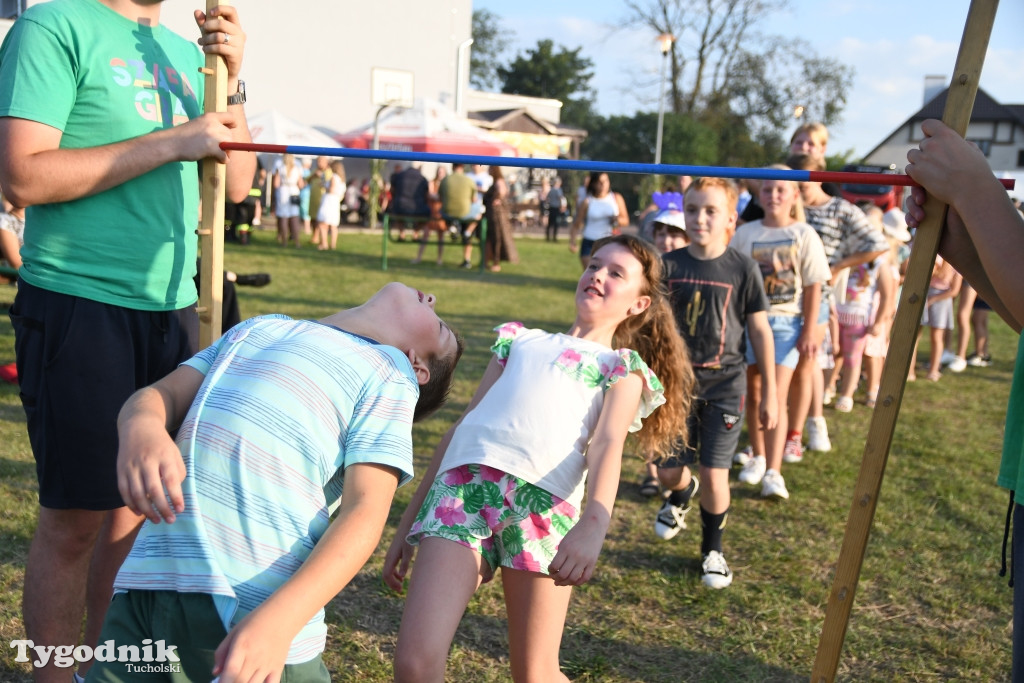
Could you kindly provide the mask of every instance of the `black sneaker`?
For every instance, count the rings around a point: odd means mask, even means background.
[[[967,358],[966,363],[968,366],[975,367],[987,367],[991,365],[991,356],[986,354],[984,355],[973,354]]]
[[[460,266],[460,268],[464,269],[468,269],[472,268],[472,263],[468,260],[464,260]]]
[[[690,500],[683,506],[674,505],[667,498],[658,512],[654,525],[654,530],[657,536],[664,540],[669,540],[675,537],[681,530],[686,528],[685,517],[687,513],[691,508],[691,503],[699,488],[699,480],[695,477],[691,480],[694,482]]]

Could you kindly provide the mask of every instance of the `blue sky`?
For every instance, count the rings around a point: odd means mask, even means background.
[[[856,69],[842,123],[830,127],[830,153],[854,149],[856,157],[866,154],[922,106],[925,75],[951,76],[970,3],[966,0],[791,0],[787,9],[775,13],[762,30],[779,35],[798,35],[810,43],[820,56],[834,58]],[[570,49],[583,46],[582,54],[595,62],[595,75],[591,82],[597,93],[597,110],[604,115],[631,114],[638,110],[656,111],[661,57],[650,29],[617,29],[628,14],[620,0],[473,0],[474,9],[485,8],[501,18],[503,26],[515,35],[508,57],[546,37]],[[1024,105],[1024,1],[1004,0],[1000,3],[982,74],[981,87],[999,102]]]

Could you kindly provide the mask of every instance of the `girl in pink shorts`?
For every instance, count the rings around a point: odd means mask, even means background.
[[[510,322],[498,327],[493,358],[465,412],[441,440],[428,469],[400,523],[384,562],[384,581],[400,591],[418,545],[418,553],[399,632],[394,669],[395,681],[444,680],[448,650],[464,611],[477,588],[500,567],[507,611],[511,670],[513,680],[568,681],[559,668],[559,648],[572,587],[590,580],[609,525],[617,488],[626,433],[637,430],[641,449],[666,455],[684,428],[694,381],[687,354],[662,286],[660,257],[636,236],[620,235],[598,241],[575,293],[576,317],[568,332],[554,334]]]

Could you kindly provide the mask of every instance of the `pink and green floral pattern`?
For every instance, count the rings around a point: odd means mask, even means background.
[[[481,552],[492,571],[501,566],[546,574],[561,540],[577,521],[578,513],[574,506],[526,481],[485,465],[463,465],[440,474],[430,488],[407,538],[410,543],[417,544],[422,538],[431,536],[449,539]]]

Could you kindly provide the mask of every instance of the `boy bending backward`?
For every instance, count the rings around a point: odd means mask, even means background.
[[[434,313],[435,298],[399,283],[389,283],[362,305],[313,322],[270,314],[245,321],[164,378],[132,395],[119,414],[118,480],[126,505],[148,517],[117,577],[100,642],[112,639],[119,645],[138,645],[146,638],[176,646],[184,680],[278,680],[281,675],[298,680],[330,680],[320,656],[325,646],[324,606],[355,576],[377,545],[397,486],[412,478],[411,424],[443,405],[463,346],[460,338]],[[123,680],[127,672],[125,663],[97,662],[90,671],[88,681]]]

